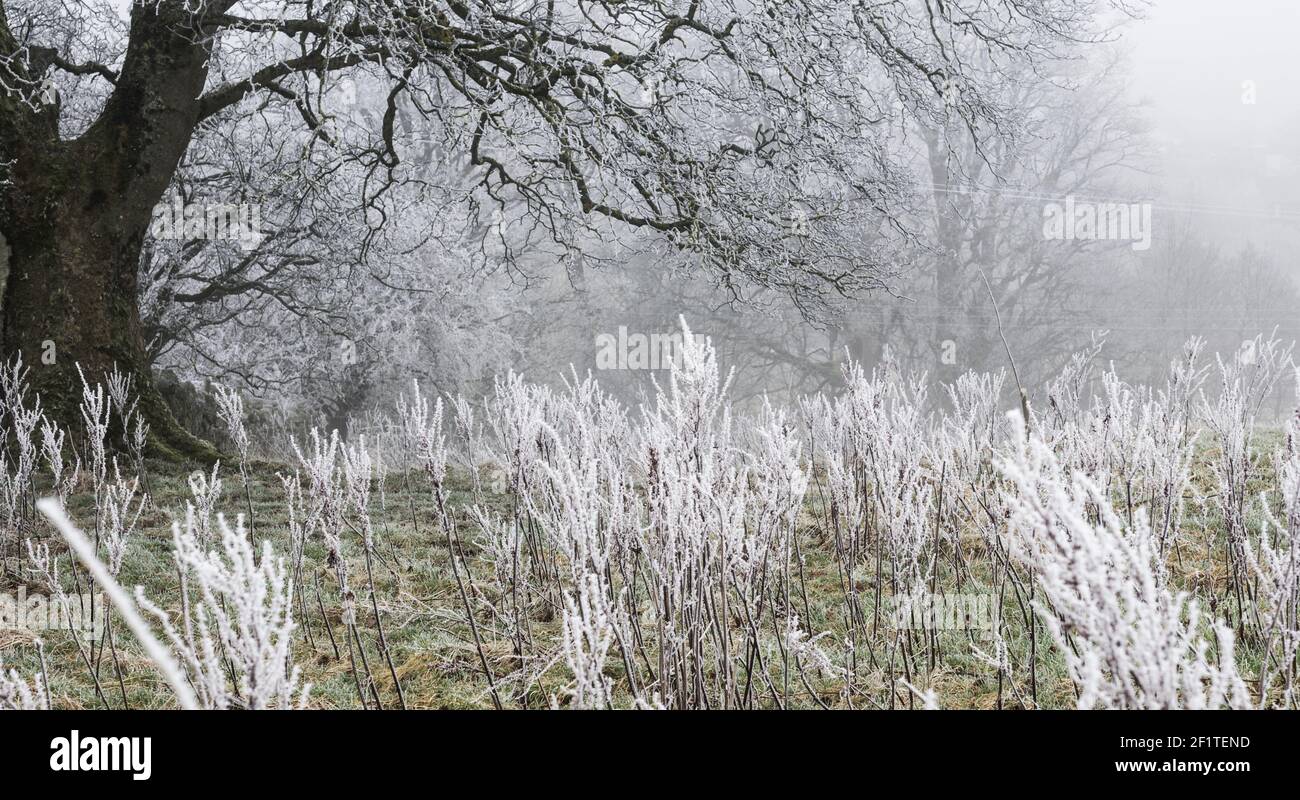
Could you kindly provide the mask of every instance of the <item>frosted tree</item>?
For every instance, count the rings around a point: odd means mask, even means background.
[[[203,450],[168,417],[149,378],[149,353],[138,300],[140,259],[154,242],[155,208],[172,200],[265,207],[264,226],[224,241],[219,271],[188,299],[276,300],[270,284],[311,257],[326,265],[358,264],[326,251],[442,237],[440,204],[466,199],[490,216],[477,239],[508,262],[504,230],[537,226],[565,247],[582,231],[609,239],[629,230],[651,232],[729,288],[751,283],[791,292],[805,308],[844,292],[879,286],[889,272],[894,244],[909,237],[903,222],[910,180],[889,151],[896,129],[909,119],[958,118],[969,131],[992,137],[1011,132],[991,87],[1011,63],[1038,63],[1093,35],[1099,13],[1123,2],[1064,0],[953,0],[940,4],[780,3],[756,10],[744,0],[678,5],[649,0],[586,3],[333,0],[304,12],[295,1],[135,0],[129,5],[5,0],[0,9],[0,162],[12,164],[0,189],[0,231],[12,250],[5,296],[5,346],[33,361],[55,343],[57,362],[36,376],[41,397],[62,417],[75,417],[75,362],[99,375],[115,363],[132,376],[155,443],[179,451]],[[438,178],[438,163],[459,171],[460,188]],[[250,183],[255,174],[274,174],[278,190]]]

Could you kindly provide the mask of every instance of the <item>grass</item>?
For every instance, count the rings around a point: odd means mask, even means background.
[[[390,475],[372,501],[379,555],[374,572],[379,606],[392,656],[409,708],[492,708],[492,704],[464,614],[442,534],[422,475]],[[338,595],[319,538],[307,544],[308,618],[297,618],[296,660],[311,688],[311,708],[357,708],[359,702],[347,655]],[[170,521],[186,507],[190,470],[160,461],[147,466],[153,496],[128,550],[121,581],[127,587],[139,585],[153,601],[172,613],[178,612],[179,582],[171,557]],[[995,671],[974,652],[986,646],[977,631],[938,631],[939,657],[933,669],[911,677],[912,684],[933,690],[944,708],[991,708],[1033,705],[1000,686]],[[1221,594],[1226,583],[1222,533],[1212,508],[1213,479],[1208,468],[1217,451],[1212,443],[1200,446],[1194,483],[1207,509],[1190,506],[1187,525],[1169,564],[1172,583],[1207,599]],[[831,542],[820,525],[816,486],[809,491],[799,533],[804,555],[806,629],[814,633],[842,630],[842,584]],[[97,642],[95,657],[108,706],[138,709],[174,707],[174,701],[164,681],[118,621],[115,628],[126,699],[124,704],[108,648]],[[237,471],[224,469],[221,509],[231,519],[252,504],[256,540],[270,540],[280,554],[286,553],[286,512],[276,466],[262,462],[252,468],[247,500]],[[49,688],[56,708],[104,708],[72,637],[61,631],[40,632],[46,649]],[[1034,674],[1039,707],[1071,707],[1075,691],[1045,629],[1037,627],[1039,660]],[[565,706],[569,674],[558,651],[525,696],[509,683],[499,688],[513,707]],[[385,709],[398,707],[397,693],[379,649],[370,603],[361,580],[357,577],[358,620],[372,677]],[[453,511],[475,575],[483,575],[466,509],[473,499],[469,474],[455,472],[449,480]],[[40,670],[32,631],[0,629],[0,658],[26,675]],[[490,666],[499,679],[511,673],[515,663],[508,641],[487,614],[477,616]],[[989,586],[991,560],[976,532],[963,532],[960,541],[975,585]],[[868,708],[889,696],[890,674],[877,644],[863,684],[876,700],[853,704]],[[1008,641],[1013,655],[1028,653],[1030,632],[1013,597],[1007,593]],[[533,609],[533,635],[540,641],[559,642],[560,620],[552,608],[540,604]],[[865,563],[851,578],[871,613],[877,580],[874,563]],[[94,523],[93,497],[78,494],[69,501],[70,516],[83,528]],[[355,535],[343,543],[352,576],[365,576],[364,559]],[[13,596],[22,585],[29,595],[43,590],[7,568],[0,590]],[[842,706],[839,687],[830,679],[813,687],[823,703]],[[790,698],[790,706],[816,707],[815,699],[801,685]],[[1258,452],[1271,452],[1280,434],[1270,431],[1259,435]],[[1253,674],[1259,657],[1244,646],[1239,654],[1247,674]],[[621,659],[609,658],[607,673],[625,688]],[[969,591],[971,584],[958,587],[945,560],[944,588]],[[488,494],[488,503],[508,511],[511,497]],[[1265,465],[1258,488],[1271,486],[1271,466]],[[43,523],[35,527],[37,538],[56,535]],[[342,653],[337,657],[325,626],[327,621]],[[899,695],[895,702],[906,707],[915,699]],[[940,559],[951,559],[951,548],[943,548]]]

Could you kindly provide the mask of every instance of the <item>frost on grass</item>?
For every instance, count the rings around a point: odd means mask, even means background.
[[[430,394],[413,381],[388,418],[376,413],[347,436],[315,428],[289,439],[294,461],[278,473],[284,523],[248,534],[219,513],[229,501],[217,464],[189,475],[187,504],[173,510],[172,550],[182,592],[139,595],[172,646],[148,650],[182,701],[191,686],[199,707],[297,708],[307,695],[292,653],[336,676],[364,708],[406,707],[410,688],[411,632],[434,618],[459,647],[451,672],[474,705],[590,708],[993,707],[1184,708],[1295,707],[1300,633],[1300,416],[1289,420],[1276,453],[1266,448],[1259,407],[1294,366],[1289,347],[1260,338],[1247,357],[1207,360],[1194,339],[1155,388],[1126,382],[1092,347],[1072,357],[1057,377],[1016,403],[1005,373],[969,373],[937,389],[887,356],[875,366],[844,362],[840,387],[784,407],[758,397],[743,411],[711,343],[683,326],[682,349],[634,407],[618,401],[590,374],[546,385],[506,373],[481,400]],[[117,423],[134,404],[124,378],[83,387],[84,438],[58,428],[24,392],[21,368],[0,373],[1,410],[11,433],[0,467],[0,521],[25,573],[65,605],[80,574],[60,568],[60,546],[41,535],[28,503],[38,472],[56,510],[84,482],[97,542],[73,553],[101,581],[129,574],[145,537],[146,475],[118,458]],[[116,647],[109,641],[116,686],[99,684],[94,651],[71,634],[102,705],[129,704]],[[425,566],[442,585],[432,604],[405,582],[420,554],[402,551],[402,532],[437,555]],[[221,403],[243,466],[260,438],[245,427],[239,396],[223,390]],[[938,619],[945,593],[985,602],[979,621]],[[134,607],[127,595],[104,612],[108,628]],[[6,672],[6,698],[25,697],[15,675]],[[242,467],[244,502],[251,510],[250,474]]]
[[[137,602],[160,621],[203,708],[212,709],[238,707],[251,709],[288,708],[305,705],[310,687],[300,685],[300,672],[292,658],[293,631],[292,590],[284,559],[277,559],[270,543],[264,541],[260,556],[251,545],[239,520],[233,528],[218,515],[219,549],[206,553],[190,513],[184,526],[173,522],[173,556],[182,580],[180,623],[137,591]]]
[[[1080,472],[1067,473],[1049,446],[1032,434],[1001,465],[1012,485],[1010,535],[1014,554],[1029,567],[1047,597],[1037,610],[1056,642],[1077,688],[1079,708],[1150,709],[1248,707],[1250,700],[1234,661],[1234,638],[1229,628],[1217,619],[1208,622],[1215,638],[1204,636],[1199,604],[1184,593],[1169,590],[1164,568],[1157,558],[1158,544],[1142,508],[1128,522],[1122,521],[1098,481]]]
[[[0,658],[0,710],[43,710],[48,708],[47,698],[43,675],[37,674],[29,681],[13,669],[5,669],[3,661]]]

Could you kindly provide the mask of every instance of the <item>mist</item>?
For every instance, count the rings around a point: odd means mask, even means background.
[[[0,0],[0,708],[211,709],[1294,709],[1300,706],[1300,262],[1300,88],[1294,0],[691,0]],[[170,735],[153,776],[214,774],[183,763],[226,751],[264,755],[272,775],[359,775],[377,792],[408,762],[391,748],[411,736],[356,735],[356,717],[283,735],[272,725],[215,745]],[[1021,781],[1021,761],[1048,764],[1049,787],[1083,769],[1147,770],[1163,731],[1126,716],[1119,754],[1043,736],[896,737],[921,760],[888,770],[929,779],[941,750],[983,751],[983,763],[949,772]],[[1195,747],[1224,750],[1195,771],[1249,771],[1254,753],[1236,723]],[[521,768],[510,737],[461,734],[496,759],[490,773],[558,774]],[[662,738],[649,748],[628,744],[611,763],[681,751],[733,769],[722,753]],[[592,761],[582,737],[564,740],[563,770]],[[735,739],[777,754],[791,729]]]

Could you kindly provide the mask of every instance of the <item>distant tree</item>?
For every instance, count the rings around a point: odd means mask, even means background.
[[[1008,81],[1002,100],[1022,113],[1024,133],[1017,142],[997,141],[988,145],[925,128],[921,133],[929,177],[934,247],[920,275],[929,285],[912,283],[905,290],[915,301],[915,312],[902,308],[907,330],[894,335],[915,346],[914,358],[937,379],[949,382],[966,370],[1008,365],[998,326],[999,317],[1027,390],[1061,368],[1070,351],[1089,342],[1093,324],[1104,317],[1124,261],[1136,258],[1131,241],[1047,239],[1044,234],[1044,208],[1073,196],[1081,203],[1139,203],[1153,154],[1140,111],[1128,98],[1125,64],[1113,51],[1102,51],[1038,80]]]
[[[1250,243],[1235,252],[1225,253],[1205,240],[1200,230],[1202,221],[1194,217],[1170,218],[1161,228],[1160,247],[1153,247],[1124,272],[1118,285],[1117,300],[1106,319],[1099,320],[1100,327],[1109,327],[1108,354],[1137,380],[1154,382],[1192,336],[1204,339],[1207,352],[1218,353],[1229,359],[1258,334],[1273,335],[1287,343],[1300,340],[1300,287],[1274,260]],[[1291,404],[1296,388],[1284,381],[1275,392],[1273,399]],[[1286,410],[1269,406],[1270,413]]]

